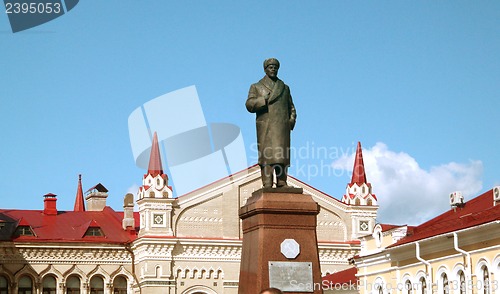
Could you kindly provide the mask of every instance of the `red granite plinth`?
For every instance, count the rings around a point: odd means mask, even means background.
[[[317,243],[316,228],[316,218],[319,211],[319,205],[308,195],[302,193],[302,189],[293,188],[278,189],[262,189],[255,191],[244,206],[240,209],[239,214],[242,220],[243,234],[243,243],[239,282],[239,294],[258,294],[261,290],[269,287],[269,261],[288,262],[312,262],[313,282],[317,285],[321,285],[321,276]],[[288,259],[281,252],[280,244],[286,239],[294,239],[300,246],[300,253],[295,259]],[[321,289],[315,289],[313,293],[323,293]],[[289,293],[305,293],[303,292],[285,292]]]

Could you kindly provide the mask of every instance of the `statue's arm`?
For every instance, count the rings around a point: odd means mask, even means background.
[[[290,129],[293,130],[296,122],[296,118],[297,116],[295,106],[294,106],[291,94],[289,96],[289,110],[290,116],[289,120],[290,124]]]
[[[259,93],[255,85],[251,85],[246,103],[246,107],[249,112],[253,113],[258,112],[267,108],[267,97],[263,96],[259,96]]]

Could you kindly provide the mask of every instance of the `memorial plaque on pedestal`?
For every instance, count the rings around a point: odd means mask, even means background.
[[[313,279],[312,262],[287,262],[269,261],[269,283],[270,287],[274,287],[286,292],[298,292],[313,293]]]

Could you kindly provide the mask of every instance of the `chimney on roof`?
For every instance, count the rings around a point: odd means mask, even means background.
[[[459,191],[455,191],[457,192],[453,192],[449,195],[450,201],[451,208],[462,207],[465,205],[464,200],[464,198],[461,192]]]
[[[134,230],[135,228],[135,221],[133,213],[134,207],[134,195],[130,193],[127,193],[124,198],[124,207],[123,205],[124,211],[124,217],[122,221],[122,225],[124,230]]]
[[[500,205],[500,186],[497,186],[493,188],[493,204],[494,206],[499,205]]]
[[[88,190],[87,189],[86,195],[87,193],[86,200],[86,205],[87,211],[102,211],[106,206],[106,199],[108,196],[108,190],[100,183],[98,183],[98,184]]]
[[[57,211],[56,204],[57,200],[56,195],[52,193],[49,193],[44,195],[44,209],[43,213],[46,215],[57,215]]]

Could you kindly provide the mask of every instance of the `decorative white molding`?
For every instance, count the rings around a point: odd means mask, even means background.
[[[196,266],[191,267],[187,266],[185,267],[179,266],[174,268],[175,277],[179,279],[208,279],[215,280],[224,278],[224,272],[221,267],[216,268],[210,267],[209,268],[203,267],[200,268]]]
[[[39,273],[40,279],[43,280],[43,278],[47,275],[52,275],[56,277],[56,280],[61,281],[63,280],[63,275],[51,264],[47,266],[47,268]]]
[[[19,280],[21,276],[25,275],[30,276],[35,284],[38,283],[40,283],[40,277],[33,269],[29,264],[25,264],[21,269],[14,274],[14,280],[17,281]]]
[[[161,260],[163,261],[168,260],[172,260],[172,253],[175,243],[171,242],[167,243],[163,242],[153,242],[139,242],[132,247],[132,249],[135,253],[135,260],[136,264],[143,261],[150,261]]]
[[[18,245],[14,248],[0,247],[0,261],[3,263],[22,263],[27,262],[31,264],[47,264],[49,260],[51,264],[69,264],[126,264],[130,264],[132,259],[130,253],[123,248],[93,248],[89,247],[85,248],[53,247],[46,247],[42,242],[38,246],[26,247]]]
[[[174,260],[179,261],[191,261],[195,260],[204,261],[223,261],[240,262],[241,256],[241,245],[212,245],[208,244],[204,246],[196,244],[181,244],[176,250]]]
[[[90,282],[93,276],[99,275],[97,276],[102,276],[104,280],[104,283],[107,284],[111,283],[110,275],[99,265],[96,265],[96,266],[93,270],[88,273],[88,278],[87,282]]]
[[[81,281],[87,281],[88,279],[87,274],[80,269],[77,265],[73,265],[70,269],[65,272],[64,271],[63,277],[64,277],[63,281],[65,282],[67,278],[68,277],[72,275],[78,276],[79,277]]]

